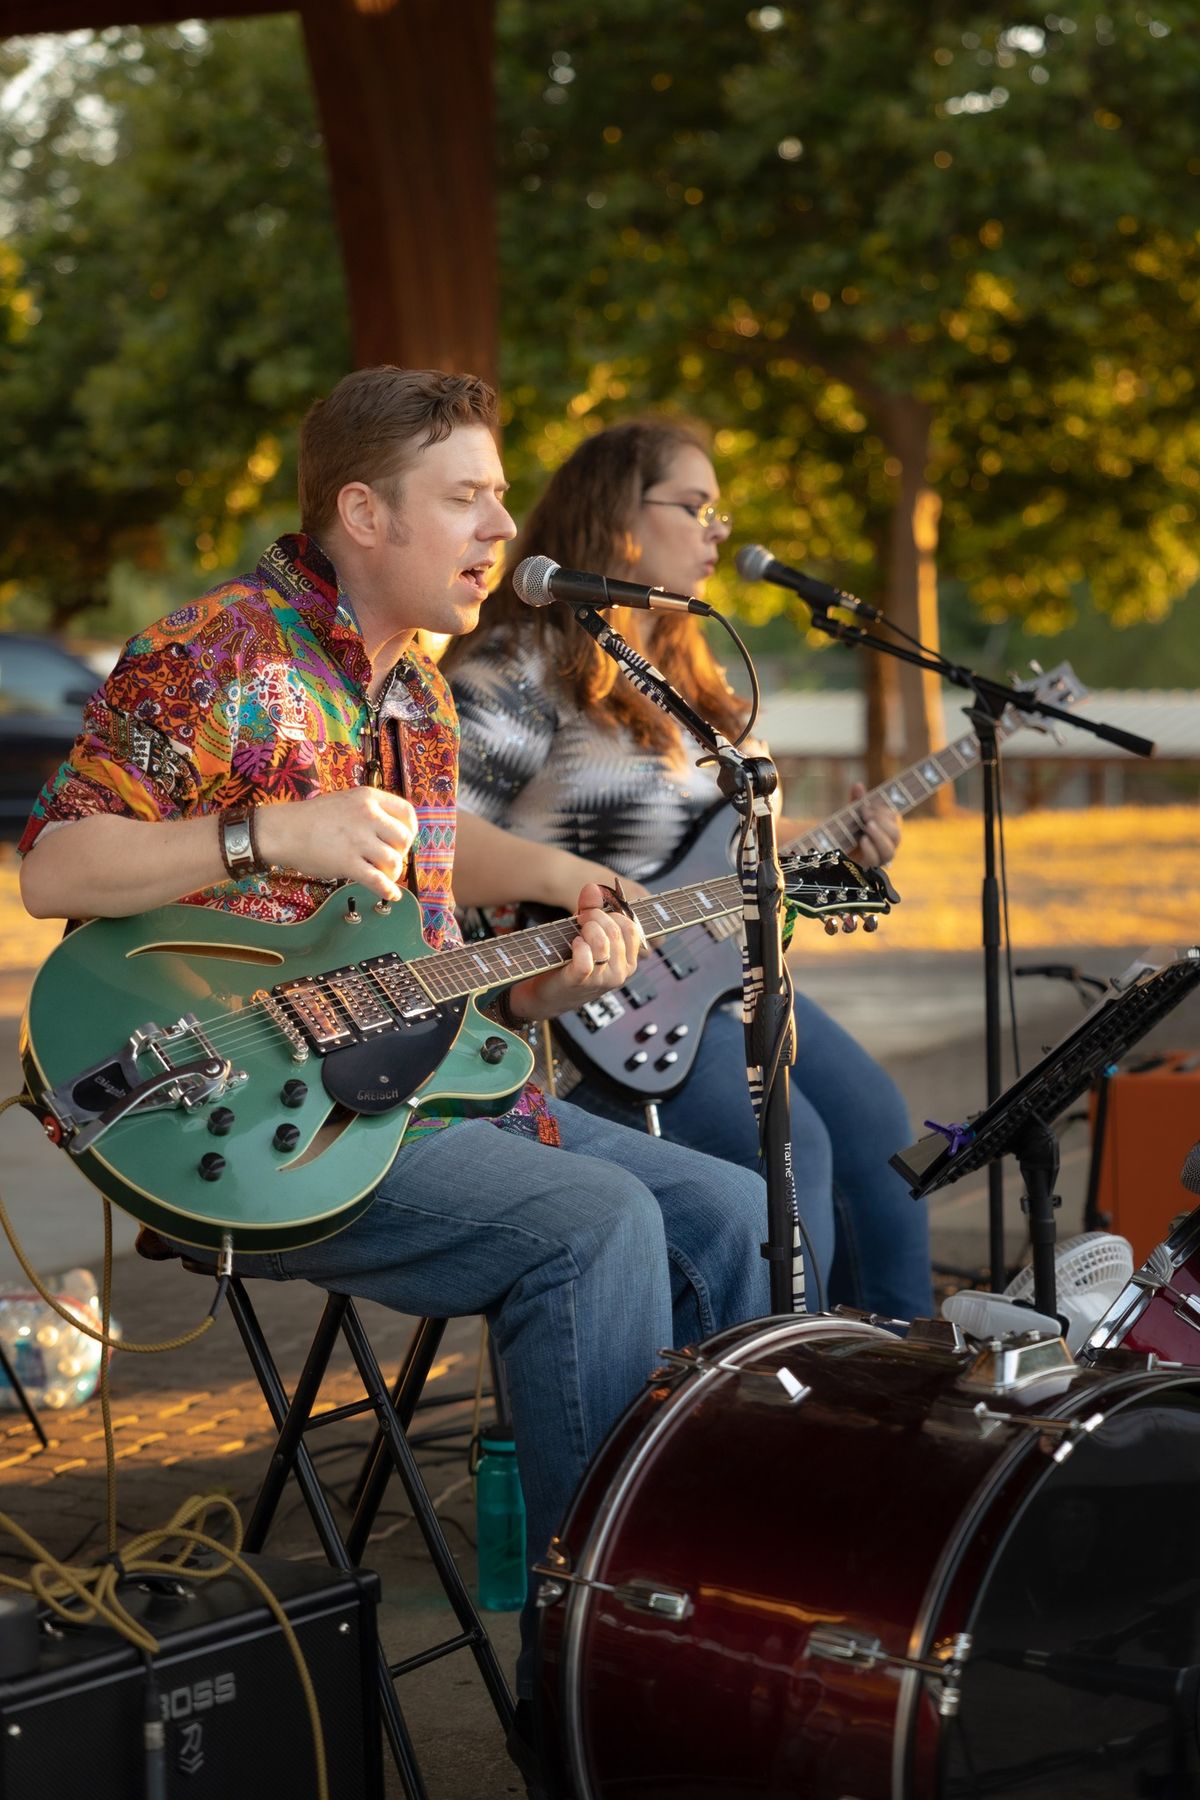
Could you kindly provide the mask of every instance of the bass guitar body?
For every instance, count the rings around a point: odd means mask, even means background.
[[[579,1069],[601,1076],[625,1093],[644,1102],[657,1102],[679,1091],[690,1072],[706,1022],[714,1007],[741,992],[741,920],[737,915],[714,918],[653,946],[624,987],[554,1019],[552,1028]],[[703,817],[677,857],[648,886],[652,891],[727,876],[733,866],[732,845],[740,823],[729,807],[722,802]]]
[[[532,1072],[529,1045],[482,1015],[468,993],[449,994],[421,935],[419,908],[409,894],[383,912],[366,888],[340,888],[307,921],[270,925],[207,907],[175,904],[134,918],[94,921],[64,938],[35,979],[21,1029],[21,1055],[32,1109],[99,1190],[134,1216],[172,1238],[205,1248],[274,1251],[319,1240],[344,1228],[368,1206],[419,1106],[434,1114],[500,1112]]]

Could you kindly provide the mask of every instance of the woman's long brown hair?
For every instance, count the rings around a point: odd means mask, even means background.
[[[558,604],[533,610],[516,597],[511,578],[513,569],[527,554],[547,555],[561,566],[625,579],[636,574],[637,544],[633,526],[645,491],[665,478],[674,453],[688,445],[709,454],[709,444],[701,426],[652,416],[604,428],[584,441],[553,475],[509,551],[504,576],[484,606],[477,631],[450,645],[442,664],[452,677],[455,663],[471,653],[483,637],[500,639],[513,648],[532,642],[542,649],[574,705],[608,726],[626,725],[638,745],[669,752],[679,744],[678,727],[621,677],[618,667],[573,621],[569,607]],[[614,607],[607,613],[615,628],[642,649],[697,710],[731,738],[740,730],[748,709],[730,688],[703,635],[698,617],[686,614],[646,614],[647,630],[639,633],[643,615]]]

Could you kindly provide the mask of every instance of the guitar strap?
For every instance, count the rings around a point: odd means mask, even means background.
[[[746,816],[738,846],[737,861],[742,893],[745,928],[741,936],[741,954],[743,990],[742,1011],[747,1060],[746,1069],[750,1097],[758,1128],[761,1149],[767,1070],[756,1059],[759,1054],[771,1054],[773,1046],[756,1044],[755,1024],[765,989],[765,977],[762,959],[762,923],[758,903],[758,847],[751,814]],[[793,1190],[792,1205],[792,1268],[791,1281],[792,1311],[798,1314],[806,1311],[806,1276],[804,1252]],[[755,796],[753,811],[769,806],[766,796]]]

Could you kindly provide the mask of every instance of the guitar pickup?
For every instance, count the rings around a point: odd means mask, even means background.
[[[194,1016],[188,1013],[166,1030],[151,1022],[134,1030],[126,1044],[113,1056],[101,1060],[43,1095],[43,1104],[55,1120],[71,1153],[79,1156],[92,1147],[105,1131],[134,1113],[180,1107],[188,1111],[225,1093],[233,1073],[232,1063],[219,1055]],[[176,1059],[185,1047],[192,1053],[186,1061]]]
[[[586,1003],[578,1012],[590,1030],[598,1031],[620,1019],[625,1013],[625,1008],[616,992],[611,992]]]

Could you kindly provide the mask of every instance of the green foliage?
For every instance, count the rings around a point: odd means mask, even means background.
[[[1188,350],[1200,318],[1199,169],[1192,124],[1200,94],[1200,24],[1189,4],[1084,0],[1034,26],[971,4],[875,0],[848,10],[839,0],[757,8],[610,0],[565,9],[549,0],[510,0],[501,7],[507,379],[514,451],[527,480],[593,424],[617,412],[666,403],[710,417],[740,523],[787,554],[835,561],[847,582],[869,592],[895,493],[904,407],[932,414],[929,475],[943,502],[940,561],[990,617],[1019,612],[1041,627],[1066,623],[1083,582],[1116,617],[1158,616],[1200,576],[1195,379]]]
[[[149,570],[163,567],[171,546],[163,522],[183,518],[201,572],[218,569],[240,540],[240,523],[294,490],[294,433],[306,404],[348,366],[346,304],[303,48],[294,20],[270,18],[230,27],[88,34],[61,41],[62,54],[38,88],[38,105],[16,110],[5,122],[15,149],[0,198],[9,214],[12,251],[0,269],[0,590],[45,595],[55,625],[75,611],[104,605],[112,564],[124,557]]]

